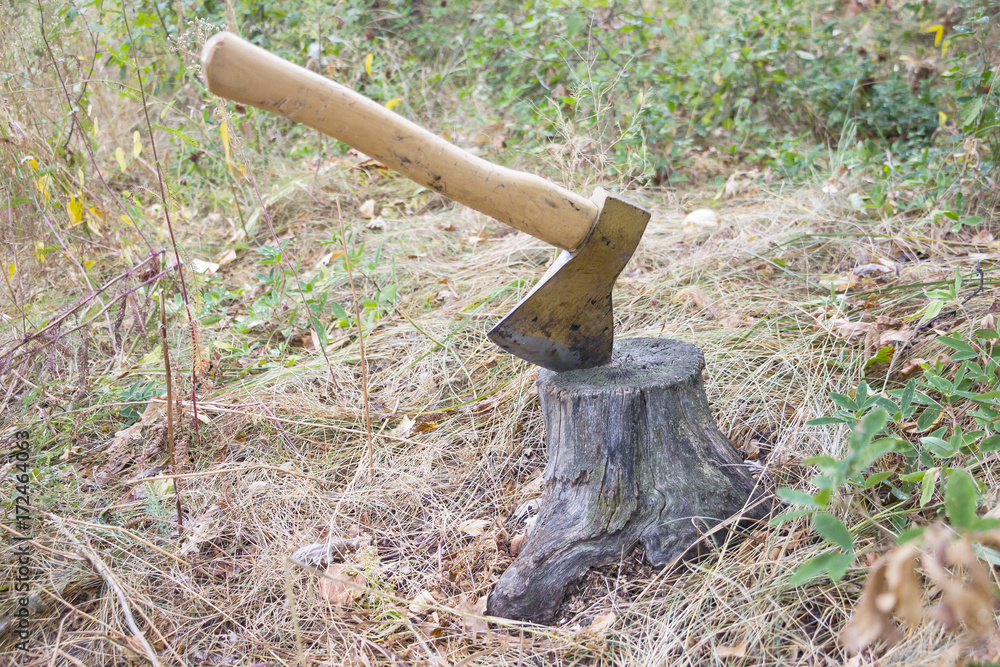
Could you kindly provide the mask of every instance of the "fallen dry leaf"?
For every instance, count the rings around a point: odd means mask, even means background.
[[[855,337],[866,334],[874,330],[874,325],[870,323],[860,322],[852,322],[844,318],[834,318],[822,324],[831,332],[837,336],[846,340],[850,340]]]
[[[439,602],[432,593],[426,590],[421,590],[414,598],[408,606],[408,610],[413,614],[422,613],[426,611],[432,606],[437,606]]]
[[[449,304],[460,301],[460,296],[456,289],[450,280],[445,279],[439,282],[446,287],[437,293],[436,297],[436,301],[440,303]]]
[[[484,532],[491,522],[487,520],[473,520],[462,521],[459,525],[459,530],[465,534],[471,536],[481,536]]]
[[[720,646],[716,648],[716,655],[718,659],[735,658],[745,658],[748,644],[748,639],[743,639],[740,643],[735,646]]]
[[[768,553],[768,557],[772,560],[778,560],[800,548],[805,543],[808,533],[804,528],[785,534],[777,539],[775,544]]]
[[[112,447],[116,448],[134,441],[136,442],[141,441],[141,432],[143,424],[140,420],[128,427],[120,430],[115,433]]]
[[[347,553],[363,544],[367,539],[356,534],[350,538],[331,537],[326,542],[305,545],[297,549],[291,556],[291,560],[299,565],[315,567],[323,567],[336,560],[344,558]]]
[[[343,256],[343,251],[337,250],[339,251],[333,251],[324,255],[324,256],[317,261],[316,266],[317,269],[322,266],[327,266],[332,259],[338,258]]]
[[[431,638],[436,638],[445,634],[449,630],[441,624],[440,616],[437,611],[432,611],[425,621],[421,622],[417,626],[426,637]]]
[[[893,268],[880,263],[870,263],[857,266],[853,269],[853,274],[863,277],[875,277],[894,272]]]
[[[878,347],[884,347],[890,343],[906,343],[910,341],[915,333],[910,329],[903,329],[901,330],[888,330],[878,334]]]
[[[755,169],[747,171],[734,171],[727,179],[721,194],[722,199],[727,199],[741,195],[746,195],[755,194],[759,189],[756,179],[760,176],[760,172]],[[721,198],[717,194],[716,199]]]
[[[439,422],[435,421],[425,421],[417,425],[414,432],[420,433],[432,431],[437,428]]]
[[[917,556],[917,550],[908,544],[885,555],[887,560],[884,574],[888,591],[875,600],[876,608],[886,613],[892,612],[902,620],[915,624],[923,618],[923,600],[919,581],[914,567]]]
[[[366,218],[371,219],[375,218],[375,202],[373,199],[369,199],[363,202],[359,208],[359,212],[362,217]]]
[[[995,312],[991,312],[983,317],[979,324],[979,329],[996,330],[997,328],[997,316]],[[985,345],[989,347],[995,346],[1000,339],[994,339],[987,339],[980,341]]]
[[[191,527],[179,552],[180,557],[184,557],[200,549],[201,545],[212,540],[218,536],[216,516],[221,512],[222,508],[219,504],[212,504],[198,518]]]
[[[228,249],[223,251],[217,256],[216,261],[219,266],[224,266],[236,260],[237,256],[236,252],[232,249]]]
[[[617,618],[614,611],[609,611],[603,614],[600,614],[594,617],[590,625],[586,626],[585,631],[598,638],[604,638],[613,625]]]
[[[844,292],[856,286],[861,282],[858,276],[852,272],[847,273],[826,275],[818,277],[816,282],[822,286],[828,289],[832,288],[835,292]]]
[[[914,626],[926,616],[950,632],[967,633],[970,641],[980,644],[1000,638],[1000,631],[994,611],[997,602],[989,569],[980,559],[973,543],[974,538],[983,546],[1000,544],[1000,530],[957,537],[950,527],[939,524],[927,528],[921,537],[890,550],[872,566],[853,617],[841,634],[841,641],[850,653],[858,653],[879,639],[891,645],[903,637],[892,618],[894,617]],[[934,605],[925,613],[924,588],[936,592]],[[928,582],[922,587],[917,568],[918,560]]]
[[[923,366],[929,363],[926,359],[919,357],[913,357],[915,358],[908,359],[898,373],[903,377],[906,377],[917,371],[921,371]]]
[[[687,299],[690,299],[698,311],[704,311],[714,318],[716,314],[712,302],[707,299],[698,286],[688,286],[678,291],[671,300],[675,302],[680,302]]]
[[[134,442],[139,442],[142,438],[141,431],[146,426],[161,419],[165,414],[166,402],[165,404],[166,394],[158,397],[161,400],[150,401],[146,406],[140,419],[127,428],[120,430],[116,432],[110,448],[116,448]]]
[[[363,163],[369,161],[371,158],[367,155],[355,149],[352,148],[348,150],[347,154],[353,158],[358,164]]]
[[[400,438],[404,438],[412,434],[414,429],[415,421],[405,414],[399,424],[391,431],[391,435]]]
[[[366,224],[366,228],[373,230],[386,230],[390,227],[383,217],[379,215],[370,220],[371,221]]]
[[[519,533],[514,535],[510,542],[509,549],[510,555],[513,557],[517,557],[522,550],[527,537],[524,533]]]
[[[475,604],[471,604],[468,599],[467,594],[462,592],[454,609],[463,614],[460,618],[463,631],[470,637],[474,639],[480,635],[484,635],[488,634],[488,624],[486,620],[480,617],[486,614],[487,596],[482,596],[477,600]]]
[[[970,536],[966,535],[958,540],[952,540],[948,531],[938,526],[930,533],[936,536],[938,543],[921,557],[921,563],[927,576],[941,591],[940,599],[929,611],[929,616],[951,632],[964,627],[975,634],[983,636],[996,629],[996,619],[993,613],[996,601],[990,573],[973,548]]]
[[[901,634],[891,619],[889,611],[883,610],[886,605],[879,605],[878,601],[880,597],[890,593],[884,574],[888,561],[884,556],[871,568],[866,584],[851,620],[841,633],[840,638],[848,652],[853,654],[859,652],[878,639],[882,639],[890,645],[899,641]]]
[[[248,485],[245,492],[249,498],[262,493],[269,487],[269,483],[265,481],[257,480]]]
[[[348,604],[358,598],[363,594],[367,583],[364,575],[359,572],[351,573],[355,571],[352,567],[341,563],[331,563],[326,569],[323,577],[320,581],[320,593],[321,597],[335,605],[342,606]]]
[[[191,259],[191,265],[195,272],[203,274],[207,277],[211,277],[217,272],[220,267],[220,264],[197,259]]]

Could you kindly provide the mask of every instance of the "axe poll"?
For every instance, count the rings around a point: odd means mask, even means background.
[[[532,363],[558,372],[604,365],[611,360],[613,340],[612,287],[635,250],[650,217],[650,212],[622,197],[599,188],[587,199],[537,176],[490,163],[459,148],[379,104],[331,80],[252,45],[232,33],[222,32],[212,37],[203,47],[202,64],[209,90],[219,96],[277,114],[320,131],[372,157],[419,184],[563,250],[541,280],[518,305],[487,334],[500,347]]]

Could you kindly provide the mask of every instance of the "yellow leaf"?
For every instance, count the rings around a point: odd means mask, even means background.
[[[119,167],[122,173],[126,172],[127,166],[122,149],[119,146],[115,151],[115,156]]]
[[[939,124],[941,127],[945,126],[949,115],[941,111],[938,111],[938,116]]]
[[[227,166],[231,173],[233,172],[233,166],[231,149],[227,124],[225,121],[221,123],[220,131],[223,144]]]
[[[942,57],[945,57],[950,47],[951,41],[950,39],[944,41],[941,46],[941,53]]]
[[[84,268],[88,270],[92,269],[95,265],[95,261],[91,260],[85,260],[83,264]]]
[[[97,209],[88,207],[84,212],[84,223],[91,232],[98,236],[102,236],[102,229],[101,222],[103,218],[102,214]]]
[[[374,55],[370,53],[365,56],[364,63],[365,69],[368,76],[371,76],[371,68],[373,63]]]
[[[936,24],[925,29],[924,32],[935,32],[935,46],[938,46],[942,40],[944,29],[943,25],[939,24]]]
[[[142,151],[142,144],[139,131],[135,131],[133,135],[134,142],[133,143],[133,156],[138,157]]]
[[[392,98],[385,103],[385,107],[390,110],[393,110],[402,100],[399,98]]]
[[[8,277],[12,281],[16,274],[16,262],[11,262],[8,268]]]
[[[132,225],[132,221],[126,216],[121,214],[120,219],[127,225]]]
[[[717,86],[722,86],[725,80],[720,71],[716,71],[712,76],[712,80]]]
[[[45,174],[35,181],[40,192],[46,199],[50,199],[49,188],[49,183],[50,179],[48,174]]]
[[[92,132],[95,137],[98,133],[99,129],[99,119],[94,117],[93,121]]]
[[[71,224],[78,224],[82,219],[83,207],[76,197],[71,197],[66,206]]]

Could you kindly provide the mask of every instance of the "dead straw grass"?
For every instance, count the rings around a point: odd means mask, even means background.
[[[477,636],[470,615],[510,561],[508,515],[534,495],[545,458],[543,429],[535,398],[533,368],[489,346],[484,333],[516,300],[552,256],[546,246],[458,208],[392,219],[388,231],[365,231],[366,243],[382,243],[385,255],[399,257],[396,275],[401,297],[393,310],[366,334],[376,477],[369,479],[357,337],[328,351],[339,389],[335,389],[322,354],[304,349],[293,364],[251,374],[222,371],[202,394],[202,451],[191,451],[185,483],[186,526],[179,532],[167,506],[136,497],[133,468],[99,487],[88,480],[103,453],[76,446],[60,469],[64,486],[51,486],[52,519],[38,522],[34,558],[40,572],[33,657],[107,666],[137,658],[144,648],[127,627],[120,600],[82,559],[100,553],[163,664],[609,664],[839,664],[846,658],[835,641],[860,589],[857,577],[793,589],[786,585],[788,572],[818,549],[795,521],[777,529],[761,527],[743,541],[729,543],[714,557],[669,571],[652,571],[633,560],[591,576],[562,625],[547,629],[506,623]],[[821,274],[835,273],[858,252],[854,239],[807,236],[834,229],[841,212],[828,197],[808,189],[715,204],[723,225],[701,240],[684,239],[679,221],[710,193],[640,195],[655,209],[654,222],[616,293],[619,336],[676,336],[706,350],[708,388],[721,428],[760,461],[760,485],[797,484],[803,475],[796,462],[814,453],[839,451],[843,435],[802,426],[829,409],[826,393],[854,382],[865,348],[818,331],[809,311],[823,294],[809,285]],[[367,581],[358,596],[324,593],[317,574],[285,563],[299,545],[358,536],[366,546],[349,551],[345,562]],[[947,638],[926,627],[879,657],[879,664],[939,664],[949,656]],[[293,223],[289,254],[311,267],[319,231],[314,225],[343,190],[328,186],[313,191],[309,219]],[[927,244],[937,261],[919,275],[949,272],[954,252]],[[592,634],[583,624],[610,610],[617,615],[611,628]],[[425,590],[434,596],[434,607],[413,613],[408,605]],[[239,339],[226,324],[202,333],[207,338]],[[865,250],[889,256],[893,241],[874,239]],[[96,527],[100,521],[131,526],[126,533]],[[184,351],[181,326],[173,348]],[[835,357],[849,373],[826,364]],[[251,267],[237,262],[231,276]],[[6,660],[16,656],[8,639]]]

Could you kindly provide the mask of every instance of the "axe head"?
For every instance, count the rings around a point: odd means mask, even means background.
[[[633,254],[650,218],[650,211],[626,199],[598,188],[591,197],[600,211],[589,236],[572,252],[563,251],[539,282],[517,306],[489,332],[488,337],[501,348],[532,363],[554,371],[576,370],[603,365],[611,360],[613,341],[612,287]]]

